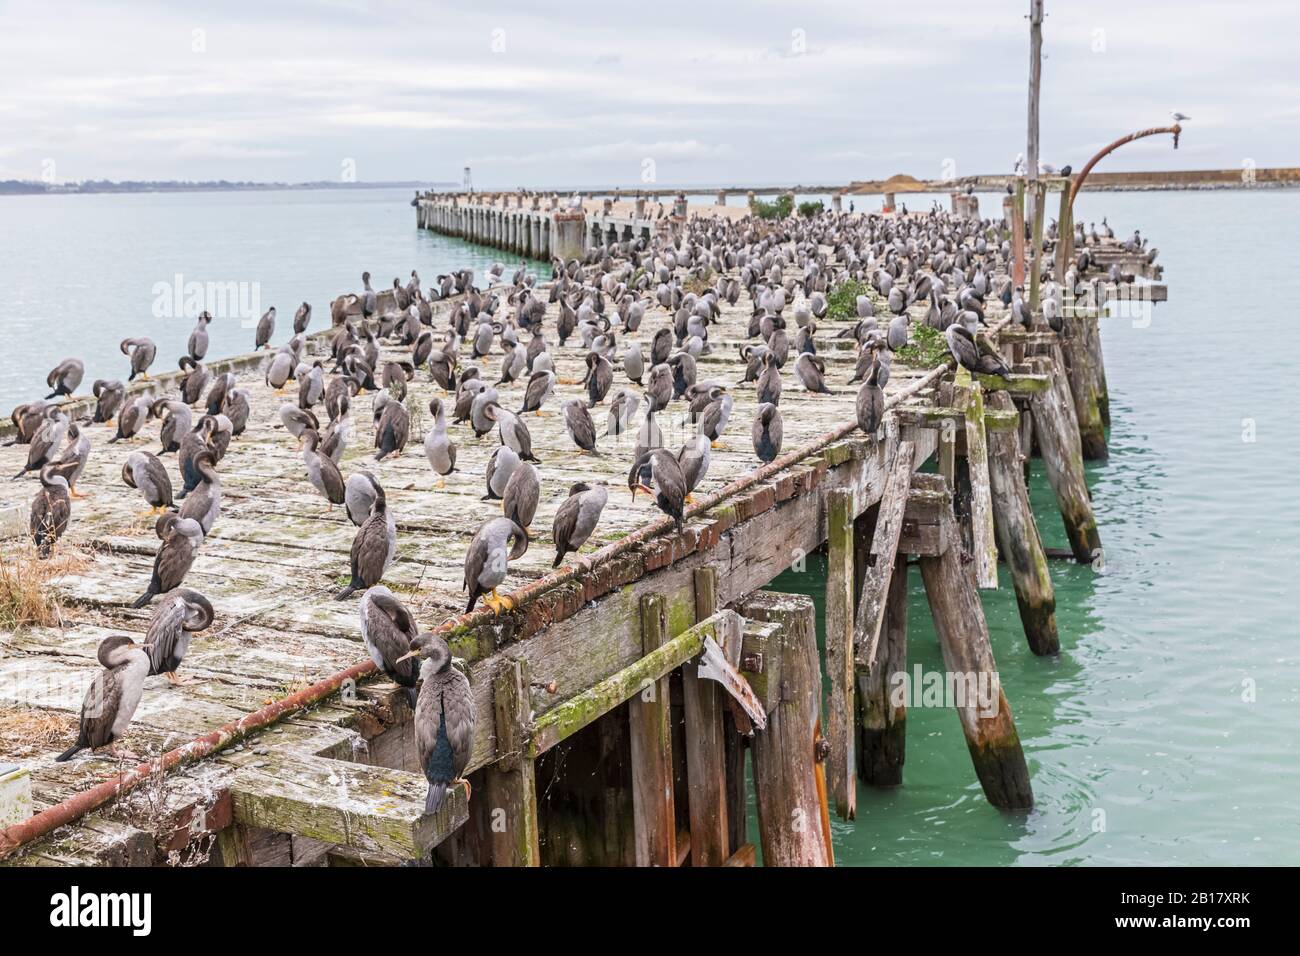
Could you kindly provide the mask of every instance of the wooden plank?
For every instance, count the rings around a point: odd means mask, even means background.
[[[670,713],[669,683],[666,672],[657,678],[646,678],[637,695],[628,701],[631,748],[632,790],[636,840],[636,862],[638,866],[677,866],[677,860]],[[664,599],[660,596],[647,596],[641,600],[644,648],[647,653],[663,648],[668,640],[668,626]]]
[[[728,833],[725,753],[723,692],[714,681],[700,678],[697,663],[689,662],[683,666],[683,694],[686,752],[691,862],[693,866],[715,866],[723,864],[730,854]],[[697,621],[706,620],[716,612],[717,591],[716,568],[704,567],[694,573],[695,597],[695,613]],[[739,623],[737,619],[736,643],[739,647]]]
[[[468,803],[464,787],[450,788],[437,814],[424,815],[427,782],[422,774],[278,751],[269,751],[244,764],[233,776],[231,783],[235,823],[309,838],[323,842],[410,859],[421,858],[468,819]]]
[[[527,739],[532,710],[529,666],[527,660],[503,661],[493,682],[497,745],[501,759],[484,769],[484,781],[489,810],[487,821],[486,863],[493,866],[540,866],[539,831],[534,760],[527,755]]]
[[[990,804],[1001,809],[1028,809],[1034,804],[1028,771],[1012,714],[1000,682],[989,639],[982,605],[954,547],[937,556],[922,556],[919,562],[935,627],[940,641],[946,676],[954,690],[954,702],[978,779]],[[945,513],[944,522],[954,526],[956,520],[950,510]]]
[[[528,748],[529,755],[535,757],[634,696],[699,653],[705,636],[717,637],[722,629],[722,617],[735,612],[723,611],[640,658],[621,670],[551,709],[536,719]]]
[[[831,685],[828,707],[827,734],[830,749],[826,763],[830,797],[841,819],[850,820],[856,818],[856,761],[854,679],[854,591],[852,492],[846,489],[831,491],[827,497],[827,526],[828,542],[827,575],[825,590],[825,647],[826,669]]]
[[[990,391],[1007,391],[1014,395],[1031,395],[1046,392],[1051,386],[1050,377],[1041,373],[1013,373],[1007,376],[979,373],[974,376],[984,389]]]

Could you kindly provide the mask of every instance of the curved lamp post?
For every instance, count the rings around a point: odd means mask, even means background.
[[[1090,159],[1073,181],[1069,200],[1071,206],[1082,184],[1094,166],[1103,158],[1121,146],[1141,138],[1166,133],[1172,134],[1174,139],[1174,148],[1177,150],[1181,127],[1178,123],[1171,126],[1152,128],[1132,133],[1118,139],[1102,149]]]

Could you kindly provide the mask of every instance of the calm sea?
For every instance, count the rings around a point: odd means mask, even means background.
[[[1275,286],[1300,238],[1300,192],[1084,193],[1075,215],[1082,222],[1107,218],[1121,236],[1139,227],[1160,249],[1171,301],[1156,306],[1149,322],[1107,318],[1102,330],[1112,407],[1111,460],[1089,473],[1106,556],[1105,571],[1053,563],[1063,650],[1058,660],[1037,659],[1026,648],[1010,588],[983,593],[996,657],[1031,768],[1038,808],[1027,816],[1003,816],[983,800],[953,711],[910,708],[905,785],[893,791],[859,790],[857,822],[833,824],[840,864],[1279,864],[1300,862],[1300,759],[1295,738],[1300,727],[1300,587],[1300,525],[1293,510],[1300,455],[1290,416],[1299,396],[1290,312],[1274,307],[1274,296],[1242,291]],[[128,364],[116,347],[126,335],[149,335],[159,343],[158,369],[184,349],[193,314],[174,315],[177,295],[234,289],[235,308],[212,325],[212,357],[248,351],[254,336],[246,316],[275,304],[280,315],[275,343],[288,339],[293,311],[304,298],[316,307],[315,329],[326,326],[328,299],[359,286],[359,271],[369,268],[379,289],[417,268],[426,282],[447,269],[506,261],[504,254],[417,230],[406,190],[13,197],[0,200],[0,409],[43,394],[47,369],[69,355],[85,359],[88,378],[123,377]],[[909,666],[943,668],[918,575],[912,575]],[[1034,468],[1033,499],[1047,545],[1065,547],[1065,538],[1041,469]],[[804,574],[786,573],[774,586],[821,596],[822,572],[815,559]],[[865,196],[858,209],[876,208],[878,198]],[[993,196],[983,198],[986,216],[997,209]]]

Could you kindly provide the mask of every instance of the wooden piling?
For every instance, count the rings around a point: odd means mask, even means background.
[[[949,681],[965,699],[956,701],[958,714],[975,770],[989,803],[1001,809],[1028,809],[1034,804],[1027,767],[1008,701],[1000,685],[980,597],[962,568],[956,543],[959,539],[950,506],[941,510],[941,523],[947,527],[946,545],[939,554],[921,554],[919,562]]]
[[[901,785],[906,743],[906,704],[894,699],[890,692],[893,675],[905,672],[907,663],[907,613],[908,561],[906,553],[898,552],[891,559],[880,557],[881,564],[888,562],[891,566],[880,636],[871,660],[858,671],[859,694],[861,699],[858,773],[863,781],[878,788]]]
[[[998,585],[997,564],[997,547],[989,481],[989,466],[984,421],[984,406],[982,389],[971,381],[970,373],[964,368],[958,368],[955,377],[953,391],[953,405],[965,412],[964,431],[968,479],[970,484],[970,538],[976,586],[981,588],[996,589]]]
[[[1035,356],[1032,360],[1035,369],[1051,378],[1048,390],[1031,395],[1035,433],[1049,482],[1053,488],[1073,553],[1079,563],[1090,563],[1100,553],[1101,543],[1085,477],[1078,425],[1072,396],[1063,371],[1059,347],[1052,346],[1053,354]]]
[[[1040,180],[1031,184],[1034,190],[1034,205],[1031,237],[1030,268],[1028,293],[1026,302],[1029,308],[1037,315],[1040,303],[1041,263],[1043,244],[1044,218],[1046,195],[1046,184]]]
[[[1089,368],[1093,377],[1093,388],[1097,398],[1098,408],[1103,425],[1109,427],[1111,423],[1109,407],[1108,389],[1101,343],[1098,316],[1090,313],[1084,319],[1084,324],[1089,361]]]
[[[722,692],[714,681],[698,677],[698,664],[690,662],[682,667],[686,759],[690,834],[690,858],[692,866],[721,866],[731,855],[727,816],[726,755],[723,714],[725,709]],[[694,572],[696,622],[702,621],[716,613],[717,585],[715,568],[705,567]]]
[[[1013,254],[1012,269],[1013,282],[1016,287],[1024,288],[1026,273],[1025,250],[1026,246],[1025,237],[1024,203],[1025,199],[1025,182],[1023,177],[1017,177],[1011,209],[1011,218],[1008,223],[1011,230],[1012,250]]]
[[[528,660],[504,661],[493,681],[494,708],[497,742],[501,758],[483,770],[487,804],[490,809],[486,821],[487,839],[485,849],[486,864],[493,866],[540,866],[539,833],[534,760],[527,755],[527,738],[532,710]]]
[[[673,772],[670,727],[669,676],[648,682],[628,702],[631,749],[633,807],[635,824],[636,862],[638,866],[673,866],[677,865],[675,809],[673,794]],[[653,651],[668,642],[665,598],[660,594],[641,598],[642,647],[645,654]]]
[[[1091,366],[1092,356],[1088,343],[1090,319],[1086,316],[1063,315],[1063,327],[1059,339],[1064,368],[1074,404],[1079,427],[1081,450],[1085,460],[1108,460],[1108,451],[1105,430],[1097,394],[1097,377]]]
[[[1064,284],[1066,273],[1072,261],[1073,239],[1072,204],[1071,182],[1068,178],[1061,192],[1060,205],[1057,223],[1058,235],[1055,253],[1054,272],[1057,281]]]
[[[827,724],[827,737],[830,748],[826,763],[830,797],[841,819],[852,820],[856,815],[856,805],[854,629],[853,494],[849,489],[835,489],[827,495],[828,566],[825,593],[825,645],[826,667],[831,683]]]
[[[742,734],[732,713],[727,711],[723,718],[726,778],[726,816],[729,850],[733,855],[748,842],[748,777],[746,771],[746,760],[749,738]]]
[[[906,553],[898,553],[915,456],[915,443],[904,439],[899,444],[893,469],[889,474],[876,517],[869,558],[861,578],[855,622],[855,674],[861,701],[859,774],[864,782],[877,786],[894,786],[901,783],[906,710],[890,701],[889,682],[891,675],[906,668]]]
[[[936,455],[937,471],[944,479],[950,490],[956,488],[956,465],[957,427],[945,421],[939,429],[939,441]],[[954,399],[954,383],[950,380],[946,380],[939,386],[939,395],[940,405],[944,407],[952,407]]]
[[[999,549],[1012,579],[1023,627],[1031,650],[1039,656],[1059,653],[1059,640],[1054,613],[1054,592],[1046,557],[1034,519],[1023,474],[1018,428],[989,430],[988,434],[989,452],[989,472],[993,511]],[[1014,402],[1005,392],[994,392],[988,396],[991,409],[1014,411]]]
[[[760,836],[765,866],[828,866],[834,862],[828,858],[829,835],[823,831],[821,803],[817,794],[815,742],[821,684],[812,601],[804,596],[755,591],[743,599],[737,609],[744,618],[778,623],[777,647],[768,651],[779,655],[779,695],[765,729],[755,732],[752,751]]]

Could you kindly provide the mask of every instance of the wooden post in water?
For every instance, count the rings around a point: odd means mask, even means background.
[[[1087,317],[1068,314],[1062,317],[1063,327],[1060,336],[1061,351],[1064,359],[1064,366],[1078,421],[1082,454],[1085,460],[1108,460],[1108,451],[1106,437],[1096,390],[1096,377],[1091,368],[1091,354],[1088,347],[1089,321]]]
[[[1031,650],[1039,656],[1059,653],[1059,640],[1054,613],[1054,592],[1046,557],[1034,519],[1023,475],[1018,427],[992,429],[988,430],[989,472],[993,511],[999,548],[1012,578],[1022,624]],[[988,405],[995,410],[1014,413],[1014,404],[1007,392],[991,392]]]
[[[938,554],[921,554],[919,563],[941,648],[948,682],[956,693],[958,714],[975,770],[989,803],[1000,809],[1029,809],[1034,804],[1027,766],[1008,702],[1002,690],[990,644],[984,613],[979,597],[962,566],[958,548],[959,534],[950,504],[940,508],[939,518],[947,546]]]
[[[1031,395],[1035,434],[1049,482],[1053,488],[1074,556],[1081,563],[1091,563],[1100,552],[1101,543],[1085,477],[1078,425],[1072,396],[1065,379],[1064,362],[1058,346],[1052,346],[1053,355],[1032,357],[1031,361],[1037,372],[1049,376],[1051,385],[1048,390]]]
[[[756,731],[752,747],[753,770],[764,864],[772,866],[825,866],[834,864],[828,855],[829,835],[823,828],[821,802],[818,796],[816,778],[815,730],[818,723],[821,681],[812,601],[805,596],[762,591],[747,595],[736,609],[745,618],[778,623],[779,694],[765,729]],[[773,662],[765,662],[765,671]]]
[[[720,866],[731,856],[727,812],[723,693],[714,681],[698,678],[698,664],[689,661],[682,669],[690,839],[690,855],[692,866]],[[696,622],[703,621],[716,612],[716,569],[704,566],[694,572]]]
[[[849,489],[835,489],[827,495],[828,566],[825,594],[825,645],[826,667],[831,683],[826,736],[831,747],[826,764],[830,797],[841,819],[852,820],[856,815],[856,771],[854,667],[854,572],[852,493]]]
[[[1103,425],[1108,427],[1111,423],[1109,408],[1108,390],[1100,336],[1098,315],[1090,314],[1085,320],[1086,339],[1089,356],[1089,368],[1093,376],[1093,387],[1097,397],[1098,408]]]
[[[897,552],[891,561],[882,556],[879,560],[891,564],[882,625],[875,654],[867,666],[859,671],[859,690],[862,700],[861,709],[859,775],[864,782],[877,787],[901,786],[906,744],[906,704],[893,698],[891,682],[895,674],[905,673],[907,665],[907,610],[908,558],[905,552]]]
[[[635,827],[636,862],[638,866],[677,866],[676,833],[670,724],[670,682],[668,674],[644,687],[628,701],[631,746],[632,790]],[[641,598],[642,651],[648,654],[668,641],[665,599],[660,594]]]
[[[503,754],[498,761],[484,769],[486,798],[490,807],[504,811],[498,820],[492,813],[487,818],[487,841],[485,849],[488,866],[540,866],[539,835],[534,760],[526,756],[526,744],[532,709],[528,662],[524,659],[505,662],[493,680],[494,709],[498,752]]]

